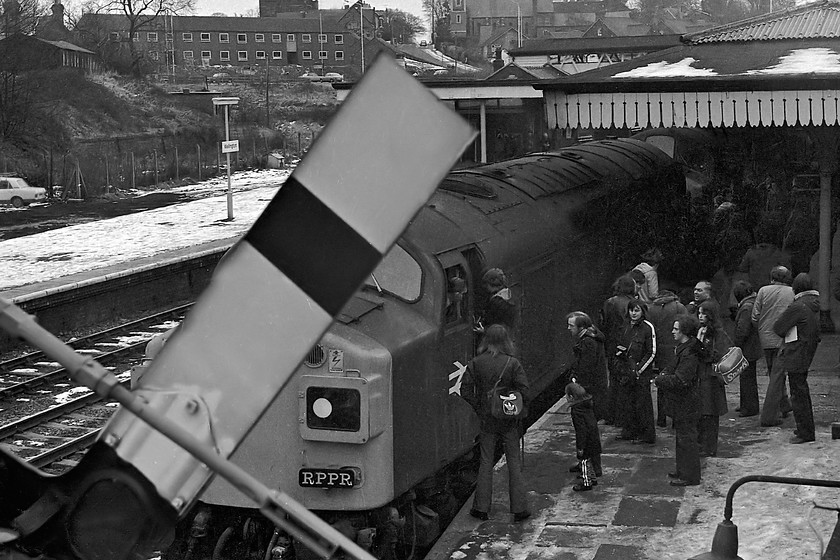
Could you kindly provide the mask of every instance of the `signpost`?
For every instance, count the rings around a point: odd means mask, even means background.
[[[229,122],[229,107],[233,105],[237,105],[239,101],[239,97],[219,97],[212,99],[214,107],[223,106],[225,118],[225,140],[221,145],[221,152],[226,155],[227,175],[227,220],[231,222],[234,218],[233,213],[233,206],[231,182],[231,168],[230,153],[239,151],[239,144],[238,140],[230,141]]]

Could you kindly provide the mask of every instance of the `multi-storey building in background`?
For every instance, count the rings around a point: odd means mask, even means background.
[[[361,73],[364,54],[370,59],[386,47],[375,38],[379,22],[374,10],[366,6],[360,16],[361,7],[358,3],[344,10],[278,12],[272,17],[160,16],[129,37],[129,21],[121,14],[84,14],[76,26],[81,44],[96,46],[107,56],[130,52],[129,42],[149,72],[163,74],[186,72],[202,68],[230,67],[247,72],[258,68],[298,66],[325,72],[333,70],[352,77]]]

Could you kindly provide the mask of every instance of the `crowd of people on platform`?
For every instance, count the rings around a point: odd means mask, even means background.
[[[592,490],[602,473],[599,422],[620,427],[619,439],[643,445],[656,443],[656,427],[666,427],[669,416],[676,436],[676,471],[669,473],[671,486],[691,486],[701,483],[701,457],[715,457],[718,451],[720,417],[729,412],[722,362],[736,346],[747,363],[739,377],[740,401],[736,410],[741,417],[760,416],[760,426],[777,426],[793,411],[796,427],[791,443],[798,444],[815,441],[814,417],[806,375],[819,343],[819,295],[807,273],[792,278],[788,266],[775,264],[759,287],[752,283],[760,280],[751,252],[744,256],[745,279],[735,281],[731,289],[733,323],[730,329],[724,328],[724,312],[712,293],[712,283],[704,279],[695,284],[692,300],[683,306],[675,292],[660,288],[658,270],[663,253],[653,248],[642,255],[642,262],[613,283],[614,294],[603,303],[597,324],[585,312],[573,311],[567,315],[567,329],[573,341],[573,360],[567,371],[566,397],[575,431],[577,461],[568,470],[579,473],[575,491]],[[528,380],[513,347],[516,310],[503,270],[491,268],[482,279],[490,297],[487,325],[476,358],[469,364],[464,389],[481,420],[481,463],[471,516],[487,520],[492,486],[493,451],[498,441],[503,442],[508,465],[511,510],[517,522],[529,517],[522,480],[518,443],[521,436],[519,422],[491,417],[482,396],[500,382],[527,395]],[[762,407],[758,401],[757,362],[764,357],[770,379]],[[790,397],[786,389],[786,378],[790,385]]]

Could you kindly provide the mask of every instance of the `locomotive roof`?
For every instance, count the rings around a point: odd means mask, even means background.
[[[443,181],[430,201],[415,218],[405,235],[410,241],[435,254],[481,241],[509,231],[517,231],[523,219],[528,220],[528,227],[539,229],[542,224],[534,222],[535,212],[532,206],[573,190],[601,184],[607,179],[626,183],[659,173],[665,168],[676,165],[671,158],[655,146],[638,140],[617,139],[593,142],[553,152],[540,153],[450,173]]]

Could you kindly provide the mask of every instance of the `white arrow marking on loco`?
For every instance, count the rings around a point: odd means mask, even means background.
[[[452,364],[455,365],[457,369],[453,372],[449,374],[449,379],[450,381],[456,378],[458,378],[454,385],[449,388],[449,394],[457,394],[461,397],[461,389],[463,376],[466,371],[467,366],[462,364],[458,361],[456,361]]]

